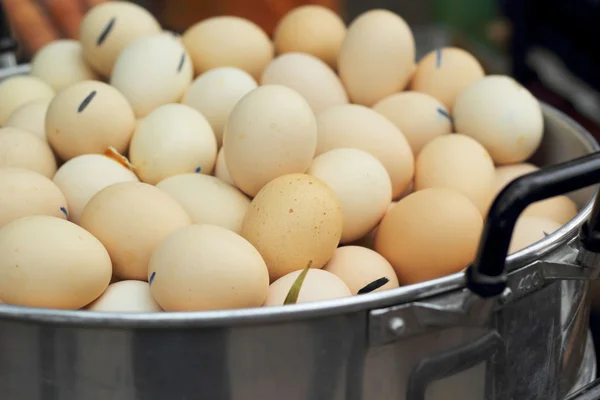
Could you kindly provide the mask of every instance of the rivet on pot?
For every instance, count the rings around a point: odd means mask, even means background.
[[[402,318],[398,317],[394,317],[389,320],[389,324],[388,326],[391,332],[398,336],[402,335],[405,331],[406,330],[406,326],[405,322]]]
[[[499,299],[501,303],[505,304],[509,302],[513,299],[513,293],[511,289],[507,287],[500,296]]]

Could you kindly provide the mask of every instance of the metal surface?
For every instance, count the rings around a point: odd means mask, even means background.
[[[477,301],[466,291],[463,273],[411,286],[344,299],[274,308],[205,312],[141,314],[120,314],[36,309],[0,305],[0,395],[7,399],[90,400],[219,399],[359,400],[404,399],[411,386],[425,392],[425,399],[506,400],[563,399],[580,381],[586,346],[588,309],[586,280],[557,280],[551,273],[558,264],[578,273],[582,268],[572,265],[578,254],[573,241],[591,209],[592,188],[572,193],[571,197],[584,209],[574,220],[540,242],[507,258],[509,270],[508,289],[498,300]],[[599,149],[593,140],[575,123],[551,107],[544,107],[546,127],[544,140],[533,161],[539,165],[562,162]],[[495,345],[502,341],[502,358],[494,351],[475,351],[472,344],[493,336]],[[427,360],[449,374],[419,373]],[[464,360],[454,357],[457,353],[470,356]]]

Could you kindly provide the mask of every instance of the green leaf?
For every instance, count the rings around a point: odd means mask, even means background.
[[[301,288],[304,282],[306,276],[312,265],[312,259],[306,267],[300,274],[296,279],[290,289],[284,301],[284,305],[296,304]]]

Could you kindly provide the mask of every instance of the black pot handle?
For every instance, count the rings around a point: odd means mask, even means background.
[[[476,257],[473,263],[467,268],[466,273],[467,286],[471,291],[484,298],[494,297],[502,293],[506,287],[507,278],[505,268],[505,262],[516,221],[519,216],[527,206],[535,202],[587,187],[600,182],[600,153],[594,153],[563,163],[547,167],[516,179],[504,188],[494,201],[487,216]],[[600,206],[597,198],[592,216],[584,231],[599,232],[594,228],[600,228]],[[597,243],[600,250],[600,239]]]

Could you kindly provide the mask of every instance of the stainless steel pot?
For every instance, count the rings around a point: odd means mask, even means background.
[[[10,400],[177,400],[192,399],[355,400],[422,399],[501,400],[560,399],[591,380],[595,372],[595,362],[588,338],[588,279],[597,277],[593,239],[589,250],[582,246],[577,232],[591,214],[593,190],[589,188],[570,194],[583,209],[577,217],[558,231],[526,249],[505,258],[514,219],[528,202],[560,193],[563,183],[574,190],[600,181],[600,156],[526,176],[505,190],[490,212],[479,256],[468,272],[385,292],[332,301],[282,307],[213,312],[141,314],[111,314],[77,311],[61,311],[0,305],[0,398]],[[533,161],[539,165],[555,164],[597,151],[599,146],[580,126],[553,108],[544,105],[545,137]]]

